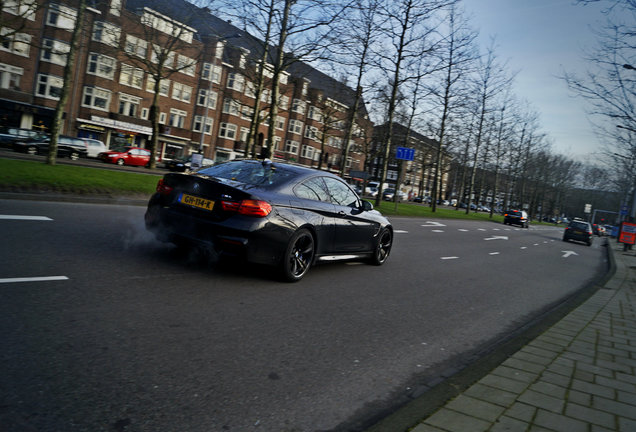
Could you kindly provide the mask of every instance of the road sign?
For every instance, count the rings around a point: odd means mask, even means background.
[[[414,160],[414,157],[415,149],[408,148],[402,147],[397,147],[396,152],[396,159],[398,159],[412,161]]]
[[[592,211],[592,204],[585,204],[584,213],[586,214],[590,214]]]
[[[628,222],[622,222],[620,235],[618,241],[622,243],[629,244],[633,245],[636,244],[636,224]]]

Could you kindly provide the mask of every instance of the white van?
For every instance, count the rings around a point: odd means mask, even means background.
[[[97,158],[99,153],[104,152],[108,150],[106,146],[102,141],[88,138],[80,138],[86,143],[87,157]]]
[[[366,186],[365,189],[365,195],[376,196],[378,192],[379,182],[375,181],[369,181]]]

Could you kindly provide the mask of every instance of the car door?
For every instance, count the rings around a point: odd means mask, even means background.
[[[377,231],[379,227],[379,223],[371,220],[361,208],[361,201],[355,193],[344,181],[331,177],[322,177],[327,187],[331,201],[334,205],[335,211],[334,217],[335,225],[335,231],[334,248],[337,253],[346,253],[367,252],[373,248],[374,235]]]
[[[300,183],[294,187],[294,199],[289,200],[293,212],[301,218],[303,224],[308,223],[313,226],[317,237],[317,249],[316,253],[320,255],[334,253],[335,225],[335,208],[331,200],[324,182],[321,177],[312,177]]]

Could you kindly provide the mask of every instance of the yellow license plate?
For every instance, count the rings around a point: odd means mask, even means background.
[[[202,209],[211,211],[214,206],[214,201],[190,195],[185,193],[180,195],[179,201],[180,203],[195,207]]]

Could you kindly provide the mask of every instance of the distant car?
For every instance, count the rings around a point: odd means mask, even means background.
[[[518,225],[524,228],[528,228],[529,226],[528,216],[526,212],[521,210],[510,210],[504,213],[504,224],[513,225]]]
[[[167,173],[159,180],[156,193],[150,198],[145,216],[145,226],[160,240],[182,246],[191,245],[223,255],[241,258],[251,263],[271,265],[278,268],[284,280],[292,282],[302,279],[315,262],[358,259],[380,266],[387,260],[393,244],[393,229],[389,221],[372,207],[370,202],[361,200],[348,184],[336,175],[302,166],[268,161],[244,160],[231,160],[191,174]]]
[[[178,172],[185,172],[186,170],[190,170],[191,166],[192,157],[191,155],[186,158],[180,158],[172,160],[165,161],[164,166],[171,171]],[[203,158],[199,169],[206,168],[214,165],[213,159]]]
[[[108,150],[107,146],[102,141],[94,139],[86,138],[81,138],[86,142],[87,156],[93,158],[98,158],[99,154]]]
[[[86,145],[83,139],[67,136],[59,135],[57,143],[57,157],[67,157],[73,160],[76,160],[87,155]],[[50,137],[47,136],[43,139],[37,139],[21,141],[17,141],[13,143],[13,150],[25,153],[35,155],[44,155],[48,154],[50,143]]]
[[[151,152],[147,149],[136,147],[127,146],[120,149],[114,149],[109,151],[103,152],[98,155],[98,158],[104,162],[116,164],[121,166],[125,165],[136,166],[146,166],[149,164],[151,157]]]
[[[580,241],[585,243],[589,246],[591,246],[593,239],[593,231],[592,227],[589,223],[582,220],[573,220],[565,229],[563,237],[563,241],[567,241],[571,240]]]
[[[393,201],[395,194],[395,189],[392,188],[388,188],[384,190],[382,195],[382,199],[386,201]],[[398,197],[400,201],[405,200],[407,197],[406,193],[402,191],[398,191]]]
[[[40,141],[48,138],[48,134],[38,131],[30,129],[19,128],[15,127],[2,127],[0,130],[0,147],[13,148],[13,143],[17,141],[34,140]]]
[[[415,196],[412,201],[416,203],[423,203],[425,198],[423,196],[417,195],[419,196]]]

